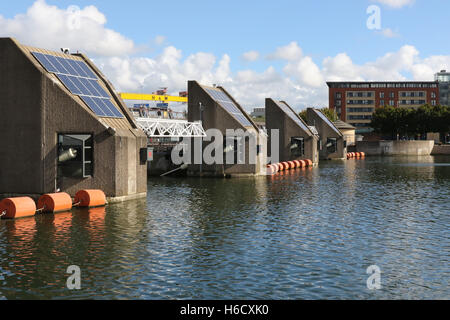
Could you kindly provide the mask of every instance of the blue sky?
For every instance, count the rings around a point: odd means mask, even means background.
[[[450,30],[450,2],[439,0],[408,0],[288,1],[284,0],[272,1],[209,1],[205,0],[189,1],[148,1],[46,0],[45,4],[50,7],[55,6],[64,12],[71,4],[83,8],[93,5],[108,19],[102,28],[114,31],[133,43],[133,50],[121,52],[115,55],[134,64],[139,57],[153,59],[159,63],[158,57],[164,56],[170,46],[182,52],[179,63],[183,64],[188,57],[200,53],[208,53],[216,58],[215,69],[225,54],[229,57],[229,75],[220,80],[234,86],[241,81],[262,81],[267,77],[274,81],[278,77],[281,85],[290,85],[298,91],[291,98],[301,105],[311,103],[325,103],[326,97],[324,86],[319,88],[317,81],[309,82],[308,77],[319,69],[318,81],[336,78],[366,80],[383,73],[382,68],[398,68],[392,74],[386,69],[388,76],[394,79],[401,77],[416,79],[420,77],[432,78],[431,70],[446,64],[450,49],[445,30]],[[24,1],[0,2],[0,14],[4,20],[14,21],[18,14],[24,14],[36,1]],[[274,57],[274,52],[279,48],[283,48],[294,41],[300,49],[302,62],[297,65],[292,60]],[[381,30],[370,30],[365,26],[369,16],[365,11],[371,5],[378,5],[381,11]],[[338,61],[345,68],[343,53],[351,60],[353,71],[347,74],[338,75],[330,71],[331,67],[324,64],[324,59],[333,58],[333,70],[339,70]],[[92,50],[89,54],[105,67],[105,72],[114,78],[113,61],[103,56],[105,52]],[[56,46],[41,39],[31,39],[24,30],[11,35],[34,45]],[[392,62],[380,63],[376,62],[390,54],[397,55],[398,60],[412,58],[410,65],[401,65]],[[258,52],[256,61],[245,61],[241,56],[248,51]],[[131,81],[126,85],[118,84],[128,90],[133,88]],[[248,71],[256,73],[239,77],[238,73]],[[368,64],[375,64],[378,72],[369,69]],[[74,44],[84,49],[82,39]],[[280,89],[271,93],[282,95],[284,91]],[[162,81],[180,88],[163,77]],[[246,98],[251,105],[260,103]],[[9,36],[4,32],[0,31],[0,36]],[[400,53],[405,46],[409,46],[404,53]],[[165,41],[154,41],[158,36]],[[311,72],[304,74],[302,67]]]

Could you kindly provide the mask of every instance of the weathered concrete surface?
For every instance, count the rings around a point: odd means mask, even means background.
[[[281,101],[277,103],[272,98],[267,98],[265,103],[266,121],[266,127],[268,131],[269,138],[268,141],[272,142],[272,130],[279,130],[278,150],[276,150],[279,155],[279,162],[310,159],[315,164],[317,164],[319,159],[318,154],[318,138],[309,130],[305,130],[284,112],[278,105],[284,103],[286,107],[290,108],[287,104]],[[304,155],[298,157],[293,155],[291,151],[291,139],[295,137],[300,137],[304,138]],[[269,148],[270,154],[272,157],[272,148],[276,147],[270,143]],[[306,127],[308,125],[299,117],[299,121],[303,122]]]
[[[9,195],[36,195],[55,192],[59,190],[74,196],[77,191],[83,189],[102,189],[108,197],[122,197],[144,194],[147,189],[147,163],[140,161],[139,150],[147,147],[147,137],[133,122],[125,105],[114,92],[108,82],[92,64],[91,69],[97,72],[99,85],[104,85],[121,111],[127,117],[122,119],[98,117],[86,106],[78,96],[71,94],[53,74],[45,71],[31,53],[36,51],[66,58],[65,54],[24,46],[10,38],[0,38],[0,104],[0,188],[0,198]],[[86,178],[63,177],[58,175],[58,134],[91,134],[93,138],[93,174]],[[81,55],[71,55],[70,58],[90,64],[90,60]]]
[[[435,145],[431,153],[431,155],[450,155],[450,145]]]
[[[433,149],[434,145],[434,141],[427,140],[425,141],[357,141],[356,146],[357,152],[363,152],[369,156],[383,155],[387,156],[402,155],[430,155]]]

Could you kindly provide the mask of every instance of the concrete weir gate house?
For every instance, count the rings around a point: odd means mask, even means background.
[[[256,125],[243,109],[229,93],[223,87],[210,87],[201,85],[195,81],[188,81],[188,122],[202,121],[203,128],[208,132],[209,129],[216,129],[220,131],[223,136],[223,142],[221,148],[218,152],[223,152],[223,163],[206,164],[201,160],[202,164],[192,161],[187,174],[194,175],[225,176],[260,175],[266,173],[267,155],[267,135],[262,131]],[[212,142],[203,139],[197,140],[202,146],[202,150]],[[244,136],[238,133],[231,135],[227,134],[227,130],[240,131],[246,133]],[[231,163],[226,160],[230,158],[234,159]],[[249,134],[252,134],[254,138],[249,138]],[[198,150],[193,150],[194,153],[198,153]]]
[[[345,159],[347,152],[347,147],[346,142],[343,135],[331,121],[320,111],[312,108],[307,108],[307,122],[309,126],[314,126],[316,129],[320,138],[320,143],[319,159]]]
[[[307,125],[295,111],[284,101],[276,101],[267,97],[265,104],[266,126],[269,136],[269,141],[273,141],[271,136],[272,130],[278,130],[279,142],[276,144],[271,143],[269,150],[269,155],[273,152],[279,152],[279,156],[280,162],[309,159],[315,164],[319,162],[318,149],[318,143],[319,137],[313,133]],[[272,150],[272,148],[278,148],[278,150]]]
[[[137,126],[124,104],[114,91],[113,87],[87,57],[82,54],[65,54],[21,45],[16,40],[9,38],[0,38],[0,197],[27,195],[35,197],[47,193],[60,191],[69,193],[72,197],[80,189],[102,189],[110,200],[121,200],[145,196],[147,188],[146,159],[147,137]]]

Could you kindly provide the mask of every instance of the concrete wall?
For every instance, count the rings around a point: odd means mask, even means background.
[[[272,155],[272,151],[279,152],[279,161],[282,162],[296,160],[303,160],[308,159],[317,164],[319,159],[317,145],[318,138],[308,130],[307,132],[302,128],[281,109],[274,100],[267,98],[265,103],[266,109],[266,126],[269,136],[268,140],[269,146],[269,155]],[[295,137],[300,137],[304,138],[305,154],[299,157],[293,156],[291,150],[291,138]],[[278,150],[271,150],[276,146],[271,143],[272,139],[271,132],[274,129],[279,130]]]
[[[267,147],[267,140],[265,136],[260,135],[258,130],[254,127],[250,128],[245,127],[226,111],[207,94],[200,84],[195,81],[188,81],[188,88],[189,97],[188,108],[188,122],[203,120],[202,124],[205,131],[209,129],[219,129],[225,138],[227,129],[240,129],[251,132],[256,135],[256,144],[261,146],[264,151]],[[218,164],[208,165],[204,164],[200,165],[191,165],[188,170],[188,174],[195,175],[201,174],[206,175],[213,175],[217,176],[230,175],[260,174],[265,171],[266,158],[262,151],[256,160],[256,164],[249,163],[250,151],[250,146],[246,142],[245,149],[245,164],[223,164],[225,165]],[[202,142],[196,142],[202,144],[202,151],[210,142],[203,139],[192,139]],[[199,103],[201,103],[204,109],[200,117]],[[233,102],[239,107],[238,103],[235,101]],[[196,145],[193,141],[192,146]],[[194,162],[193,156],[191,161]],[[225,93],[225,89],[221,88]],[[198,150],[193,151],[198,153]]]
[[[435,145],[431,153],[433,155],[450,155],[450,145]]]
[[[0,174],[0,194],[8,194],[16,192],[34,194],[40,193],[43,189],[44,177],[44,165],[42,161],[44,154],[42,149],[43,119],[42,109],[43,97],[42,87],[45,77],[27,58],[12,39],[0,39]]]
[[[102,189],[108,197],[120,197],[146,193],[146,163],[140,163],[139,149],[147,147],[147,139],[144,133],[136,128],[126,119],[113,119],[99,118],[91,112],[77,96],[71,94],[53,75],[46,72],[30,53],[30,49],[19,44],[12,39],[0,39],[0,53],[1,61],[8,61],[0,64],[0,117],[5,124],[0,127],[0,189],[0,199],[4,195],[37,195],[54,192],[59,189],[73,196],[79,189]],[[93,148],[93,176],[86,178],[57,177],[57,138],[58,134],[92,134],[94,139]],[[128,111],[122,109],[123,114]]]
[[[388,156],[401,155],[430,155],[433,149],[434,145],[434,141],[357,141],[356,146],[357,152],[363,152],[369,156],[384,155]]]
[[[341,132],[343,135],[346,142],[347,142],[347,146],[354,146],[355,144],[356,139],[355,138],[355,129],[350,129],[338,128]]]
[[[344,146],[344,138],[342,134],[336,127],[336,131],[316,113],[320,111],[309,108],[307,110],[307,122],[309,126],[314,126],[317,130],[321,141],[322,147],[319,151],[319,158],[324,160],[329,159],[346,159],[347,150]],[[333,153],[328,153],[326,146],[327,140],[329,138],[337,138],[337,151]]]

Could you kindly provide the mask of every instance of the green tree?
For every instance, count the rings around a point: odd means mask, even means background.
[[[424,105],[416,109],[410,108],[396,108],[389,106],[378,108],[373,115],[371,125],[375,132],[382,134],[390,135],[392,139],[396,139],[399,136],[416,137],[430,132],[437,132],[443,135],[450,131],[450,108],[445,106],[434,106]]]
[[[306,109],[302,111],[299,113],[299,115],[306,123],[307,119],[307,113]]]

